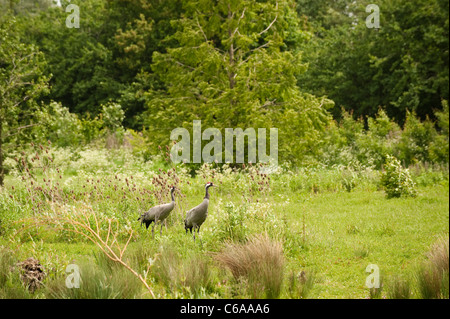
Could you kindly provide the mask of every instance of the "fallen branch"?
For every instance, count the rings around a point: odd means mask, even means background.
[[[93,243],[110,259],[120,264],[127,269],[142,282],[153,298],[156,297],[144,278],[126,263],[123,259],[124,254],[130,242],[134,232],[130,228],[128,239],[122,247],[117,240],[119,225],[118,221],[105,217],[103,221],[108,223],[108,228],[106,235],[101,232],[99,221],[95,212],[93,212],[91,207],[83,207],[76,213],[72,213],[64,207],[52,206],[53,214],[39,215],[29,220],[32,224],[28,227],[22,228],[21,231],[37,226],[49,226],[56,230],[65,230],[80,235]],[[91,216],[94,220],[94,225],[91,227]],[[65,228],[64,225],[68,225],[72,228]],[[19,222],[24,222],[24,219]],[[109,241],[111,236],[111,243]]]

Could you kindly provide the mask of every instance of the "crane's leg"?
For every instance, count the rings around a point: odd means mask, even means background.
[[[162,232],[163,224],[161,221],[160,235],[162,235]]]
[[[198,225],[197,232],[198,237],[199,237],[201,246],[202,246],[202,241],[201,236],[200,238],[199,235],[200,225],[199,227]]]
[[[152,227],[152,237],[154,240],[154,229],[156,225],[158,220],[156,218],[155,220]]]

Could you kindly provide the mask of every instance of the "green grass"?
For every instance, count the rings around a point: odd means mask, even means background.
[[[120,159],[120,168],[113,166],[94,172],[79,169],[76,173],[69,167],[60,180],[61,194],[75,195],[76,201],[69,198],[66,203],[58,202],[60,209],[77,213],[84,205],[89,205],[98,218],[111,218],[119,223],[118,236],[121,245],[125,244],[128,231],[132,229],[134,234],[124,255],[124,260],[143,277],[158,298],[249,298],[253,292],[242,288],[242,280],[255,281],[254,276],[235,278],[229,269],[214,258],[231,241],[236,248],[245,245],[252,236],[266,233],[272,241],[281,243],[284,263],[274,271],[281,273],[282,283],[279,291],[258,295],[285,298],[370,298],[369,289],[365,286],[367,265],[376,264],[386,282],[381,291],[381,297],[403,296],[407,292],[413,299],[421,296],[416,274],[433,243],[449,234],[448,172],[440,173],[438,179],[428,182],[427,176],[414,176],[420,180],[417,197],[386,198],[386,193],[378,188],[378,172],[359,172],[351,189],[347,188],[340,170],[305,170],[271,175],[270,184],[259,191],[257,183],[265,180],[251,170],[239,173],[213,171],[207,167],[194,179],[178,168],[176,173],[180,180],[177,184],[184,196],[177,194],[177,206],[168,219],[161,236],[158,227],[153,240],[150,231],[140,226],[136,219],[140,211],[148,209],[161,194],[163,203],[168,198],[164,187],[159,188],[152,183],[153,172],[159,164],[151,165],[135,163],[125,170]],[[130,283],[131,273],[118,264],[111,268],[103,259],[93,258],[103,254],[94,244],[66,228],[57,230],[53,225],[35,226],[32,221],[54,209],[50,202],[38,194],[33,195],[36,201],[42,203],[41,210],[32,210],[36,206],[19,177],[8,176],[5,186],[0,193],[0,245],[10,249],[14,253],[7,255],[5,263],[22,261],[33,256],[50,272],[43,287],[33,294],[28,294],[16,275],[1,278],[13,288],[1,292],[0,297],[26,296],[33,298],[150,298],[141,282],[135,281],[125,293],[117,290],[124,280]],[[201,202],[204,194],[204,183],[212,179],[219,187],[211,191],[209,215],[200,232],[201,241],[194,242],[192,236],[185,233],[182,221],[187,210]],[[87,260],[95,266],[91,272],[85,272],[92,282],[100,282],[76,293],[64,289],[65,269],[69,263],[78,263],[86,268]],[[159,173],[168,184],[174,183],[173,177]],[[109,279],[111,286],[107,292],[101,289]],[[254,287],[264,287],[256,282],[246,282]],[[113,183],[125,189],[116,192]],[[125,178],[132,183],[126,188]],[[43,185],[41,175],[36,181]],[[101,227],[106,231],[108,226],[103,223]],[[99,187],[103,193],[95,195]],[[144,188],[151,192],[144,194]]]

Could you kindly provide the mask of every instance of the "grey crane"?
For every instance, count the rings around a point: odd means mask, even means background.
[[[152,234],[154,237],[154,228],[158,220],[161,224],[160,234],[162,234],[162,229],[163,225],[162,222],[168,217],[170,213],[173,209],[175,205],[174,191],[177,189],[172,185],[170,192],[171,192],[171,202],[169,203],[158,205],[151,208],[146,212],[141,215],[141,216],[137,219],[141,221],[141,225],[146,224],[146,230],[153,221],[154,223],[152,230]]]
[[[191,209],[187,213],[186,218],[184,222],[185,226],[186,234],[189,230],[192,234],[192,229],[194,230],[193,235],[194,241],[195,243],[195,231],[197,228],[197,234],[199,233],[200,227],[206,219],[208,214],[209,196],[208,188],[215,186],[212,182],[208,182],[205,186],[205,196],[202,202],[197,206]]]

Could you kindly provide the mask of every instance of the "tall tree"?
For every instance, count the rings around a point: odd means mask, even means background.
[[[5,143],[23,132],[24,130],[38,124],[33,121],[33,116],[35,111],[39,107],[36,102],[36,98],[47,90],[47,86],[48,78],[42,74],[46,63],[43,54],[36,49],[33,45],[27,45],[21,42],[20,38],[13,31],[16,23],[15,19],[7,16],[0,20],[0,185],[3,185],[4,177],[4,168],[3,163],[4,159]]]
[[[184,15],[172,23],[178,30],[166,41],[175,41],[176,45],[165,52],[154,52],[152,69],[155,75],[162,84],[162,88],[150,90],[147,95],[148,110],[145,116],[145,121],[149,128],[155,145],[168,143],[171,130],[178,127],[192,128],[192,120],[202,120],[202,126],[220,128],[252,127],[264,128],[275,127],[279,128],[280,152],[284,159],[297,160],[309,151],[316,130],[321,128],[328,120],[326,108],[331,102],[327,100],[320,100],[308,95],[302,94],[296,83],[296,76],[305,70],[305,65],[301,61],[301,52],[293,44],[299,44],[309,35],[299,29],[297,16],[292,2],[283,0],[276,1],[234,0],[229,1],[191,0],[183,3]],[[287,141],[295,139],[294,143]]]
[[[309,64],[309,71],[299,75],[299,81],[316,95],[325,95],[336,101],[335,116],[343,108],[352,112],[356,116],[374,116],[380,107],[386,108],[387,114],[401,124],[405,121],[407,110],[413,111],[424,120],[428,116],[432,117],[435,109],[441,109],[441,99],[448,99],[449,74],[449,2],[445,0],[419,0],[414,2],[403,0],[382,0],[377,2],[380,11],[380,29],[368,28],[365,23],[368,14],[365,9],[370,1],[355,2],[348,0],[345,5],[331,6],[315,15],[308,8],[298,7],[302,14],[309,15],[313,21],[315,35],[305,48],[305,59]],[[303,4],[309,0],[302,0]]]

